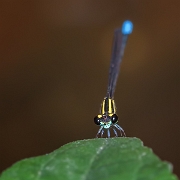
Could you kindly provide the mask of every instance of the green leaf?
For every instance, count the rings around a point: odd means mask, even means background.
[[[171,165],[166,162],[162,162],[157,156],[153,154],[152,150],[148,148],[143,146],[143,143],[139,139],[135,138],[101,138],[97,139],[82,140],[70,143],[65,145],[60,148],[49,154],[37,157],[21,160],[23,161],[18,162],[8,169],[1,174],[0,180],[177,180],[177,177],[171,173],[172,170]]]

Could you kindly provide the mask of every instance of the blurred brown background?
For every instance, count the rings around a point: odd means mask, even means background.
[[[151,148],[161,159],[169,161],[174,165],[174,172],[180,176],[180,133],[179,129],[180,125],[180,80],[180,4],[180,0],[161,0],[157,1],[131,0],[99,0],[69,0],[63,1],[59,0],[39,1],[34,0],[28,1],[0,1],[0,131],[0,170],[2,171],[13,163],[23,158],[41,155],[52,151],[69,142],[81,139],[94,138],[98,128],[93,121],[94,116],[99,112],[100,104],[106,93],[109,63],[111,54],[111,48],[114,29],[120,26],[124,20],[129,19],[134,22],[134,31],[129,39],[122,64],[115,95],[116,103],[120,120],[119,124],[125,129],[127,135],[131,137],[137,137],[144,141],[145,145]]]

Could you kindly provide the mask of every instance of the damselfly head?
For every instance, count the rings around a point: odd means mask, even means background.
[[[121,136],[126,136],[124,130],[117,124],[118,120],[118,116],[115,114],[111,114],[107,115],[99,115],[94,118],[94,122],[95,124],[100,126],[100,128],[98,132],[96,137],[99,137],[100,134],[100,137],[103,137],[105,129],[107,132],[107,137],[110,138],[110,129],[112,129],[113,130],[116,137],[118,136],[118,134],[116,130],[116,129],[120,131]]]
[[[118,122],[118,116],[115,114],[112,114],[108,115],[99,115],[94,118],[94,123],[97,125],[101,126],[106,129],[110,128],[112,125]]]

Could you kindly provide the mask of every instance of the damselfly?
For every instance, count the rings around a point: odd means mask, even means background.
[[[112,128],[115,135],[116,136],[118,136],[118,132],[116,130],[120,131],[121,136],[126,136],[124,131],[122,127],[117,124],[118,120],[118,117],[116,113],[116,108],[114,100],[114,93],[117,80],[119,72],[120,64],[121,63],[127,41],[129,34],[131,34],[133,29],[133,25],[131,21],[125,21],[122,26],[122,28],[119,28],[115,30],[114,34],[114,38],[112,52],[109,74],[109,78],[107,92],[106,96],[103,101],[101,105],[100,114],[95,117],[94,120],[95,124],[100,126],[96,137],[101,136],[102,138],[105,131],[106,129],[107,131],[107,137],[110,138],[110,128]]]

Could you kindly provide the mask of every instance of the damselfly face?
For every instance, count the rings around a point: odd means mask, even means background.
[[[94,118],[94,122],[95,124],[100,126],[100,128],[98,132],[96,137],[98,137],[100,134],[101,138],[102,136],[103,138],[104,130],[107,130],[107,135],[109,139],[110,137],[110,128],[112,128],[116,137],[118,136],[118,134],[116,130],[117,128],[120,132],[121,136],[125,136],[125,133],[123,129],[117,124],[118,120],[118,116],[115,114],[110,114],[108,115],[99,115]]]
[[[112,125],[118,122],[118,116],[115,114],[111,114],[109,115],[99,115],[94,118],[94,121],[96,125],[100,125],[101,126],[105,129],[109,129]]]

